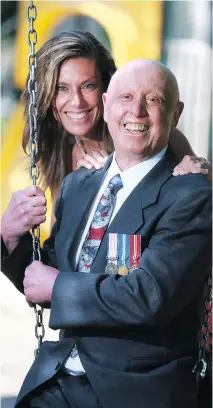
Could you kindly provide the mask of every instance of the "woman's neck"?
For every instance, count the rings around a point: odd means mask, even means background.
[[[98,149],[98,151],[103,148],[103,141],[81,137],[75,136],[76,143],[82,152],[83,153],[89,153],[94,150],[97,151]]]

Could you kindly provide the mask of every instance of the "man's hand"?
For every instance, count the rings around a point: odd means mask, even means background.
[[[18,243],[21,237],[27,232],[34,226],[38,225],[46,220],[45,213],[46,215],[46,201],[45,196],[43,190],[36,186],[30,186],[21,191],[18,191],[13,194],[8,206],[2,218],[1,227],[1,234],[5,244],[9,253],[11,253]]]
[[[25,277],[23,282],[24,286],[24,291],[27,302],[40,303],[50,302],[52,297],[52,292],[55,281],[57,276],[59,272],[58,270],[52,267],[44,265],[41,261],[34,261],[26,268],[25,273]]]

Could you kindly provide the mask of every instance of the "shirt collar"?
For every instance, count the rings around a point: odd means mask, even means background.
[[[137,164],[126,170],[122,171],[121,170],[118,165],[115,158],[115,153],[113,153],[113,158],[109,169],[108,176],[111,179],[114,175],[119,174],[123,183],[124,187],[128,186],[129,184],[133,185],[134,183],[135,187],[145,176],[161,159],[165,154],[167,150],[168,146],[167,144],[162,150],[155,155]]]

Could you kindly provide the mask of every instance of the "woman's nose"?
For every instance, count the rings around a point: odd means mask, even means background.
[[[70,91],[69,100],[70,104],[74,107],[77,107],[78,108],[82,106],[84,102],[84,99],[81,93],[82,92],[76,91],[72,91],[71,93]]]

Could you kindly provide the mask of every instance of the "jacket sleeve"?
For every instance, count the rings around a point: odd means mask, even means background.
[[[33,248],[32,241],[32,237],[30,233],[26,233],[20,240],[18,244],[11,254],[9,254],[2,238],[1,239],[1,270],[4,274],[14,285],[21,293],[24,293],[23,282],[25,270],[28,265],[32,262]],[[41,248],[41,259],[45,264],[57,267],[57,261],[54,248],[54,243],[55,235],[59,227],[60,221],[60,217],[62,205],[62,195],[64,183],[63,181],[60,193],[56,202],[55,212],[57,219],[54,225],[49,239],[44,242],[43,250]]]
[[[23,293],[23,286],[24,272],[26,267],[30,264],[32,257],[32,249],[33,251],[32,242],[32,237],[30,233],[26,233],[20,240],[18,244],[11,254],[9,254],[2,238],[1,239],[1,270],[4,274],[14,285],[19,291]]]
[[[149,325],[167,324],[187,306],[203,287],[206,270],[211,261],[211,196],[209,187],[201,187],[193,191],[189,191],[185,197],[176,201],[164,214],[159,221],[151,237],[148,247],[141,253],[141,268],[126,276],[100,274],[70,273],[61,272],[57,278],[53,290],[50,321],[50,327],[55,329],[62,328],[101,327],[105,328],[130,325]]]

